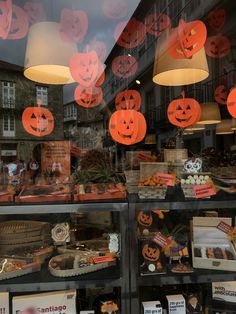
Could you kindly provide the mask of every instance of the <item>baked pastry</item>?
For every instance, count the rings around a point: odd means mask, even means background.
[[[186,264],[178,263],[180,264],[177,264],[171,268],[171,272],[176,273],[190,273],[194,272],[193,268],[190,265]]]

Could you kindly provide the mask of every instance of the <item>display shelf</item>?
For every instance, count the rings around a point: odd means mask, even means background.
[[[87,274],[73,277],[65,278],[61,278],[55,277],[51,275],[46,267],[45,267],[39,272],[34,273],[19,277],[6,280],[0,281],[0,292],[4,291],[15,292],[25,292],[42,291],[46,291],[68,289],[72,289],[103,287],[117,287],[121,286],[120,270],[119,266],[113,266],[102,270]]]
[[[69,204],[51,204],[47,203],[37,204],[31,204],[17,205],[19,204],[11,205],[0,205],[0,215],[5,215],[34,214],[67,213],[73,213],[90,211],[121,211],[126,209],[127,203],[123,201],[114,200],[114,202],[109,201],[97,202],[88,202]]]
[[[184,274],[176,274],[168,272],[167,274],[159,275],[155,275],[139,276],[137,281],[139,286],[154,286],[178,284],[209,283],[214,282],[227,281],[231,281],[236,280],[236,272],[228,271],[221,271],[205,269],[195,269],[194,273]]]

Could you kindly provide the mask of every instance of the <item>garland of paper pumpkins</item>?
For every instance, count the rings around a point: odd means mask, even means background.
[[[171,102],[168,107],[167,111],[167,115],[170,122],[172,124],[181,128],[185,128],[195,124],[199,121],[201,114],[201,109],[200,105],[195,99],[191,98],[185,98],[185,93],[184,90],[181,94],[182,98],[176,99]]]
[[[146,134],[147,127],[145,118],[142,113],[138,111],[141,105],[141,98],[138,92],[133,90],[127,90],[118,94],[115,101],[117,110],[111,116],[109,123],[109,131],[114,141],[126,145],[132,145],[141,141],[142,141]],[[137,101],[137,105],[133,102]]]
[[[70,71],[72,76],[77,83],[78,81],[78,85],[75,90],[74,95],[75,100],[77,104],[85,108],[91,108],[100,105],[103,99],[103,92],[101,86],[105,79],[104,66],[99,59],[96,51],[91,51],[87,52],[81,52],[76,53],[71,57],[70,64]]]

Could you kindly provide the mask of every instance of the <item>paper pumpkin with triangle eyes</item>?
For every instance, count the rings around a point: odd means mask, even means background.
[[[49,109],[41,107],[42,103],[38,101],[38,107],[29,107],[24,110],[22,117],[22,123],[24,128],[26,132],[32,135],[39,137],[45,136],[51,134],[54,129],[54,118],[52,114],[49,110]]]
[[[151,14],[145,17],[145,25],[148,33],[149,33],[155,36],[155,37],[159,37],[162,33],[165,30],[170,27],[171,27],[171,21],[168,15],[158,13],[152,14]]]
[[[11,0],[7,0],[5,1],[1,1],[0,4],[0,38],[5,39],[7,38],[10,30],[12,19],[12,2]]]
[[[135,90],[125,90],[125,91],[118,93],[115,100],[116,110],[127,109],[139,110],[141,107],[141,97],[139,92]]]
[[[7,39],[11,39],[13,40],[17,39],[21,39],[25,37],[26,36],[28,32],[29,24],[28,17],[24,10],[18,6],[14,5],[13,4],[12,18],[10,30],[8,35]]]
[[[141,266],[142,271],[143,273],[154,272],[160,272],[163,268],[161,261],[160,262],[161,252],[159,246],[155,243],[149,240],[145,240],[147,241],[142,241],[141,250],[143,262]]]
[[[91,86],[93,87],[87,87],[87,88],[80,85],[79,84],[75,90],[74,98],[78,105],[79,105],[85,108],[91,108],[100,105],[103,99],[103,92],[101,88],[102,87]]]
[[[230,53],[231,47],[231,43],[228,37],[220,35],[215,35],[217,36],[211,36],[207,38],[205,45],[205,49],[206,53],[209,57],[217,59],[222,58],[226,56]]]
[[[216,8],[208,14],[208,21],[209,27],[213,30],[217,32],[221,31],[225,24],[226,18],[226,13],[224,9],[222,8]]]
[[[46,14],[44,9],[41,3],[31,2],[26,2],[24,6],[24,10],[26,13],[28,17],[29,23],[32,24],[39,22],[47,20],[46,19]]]
[[[223,85],[220,85],[216,87],[214,94],[215,100],[218,104],[225,105],[227,102],[228,92],[227,88]]]
[[[149,230],[153,223],[153,219],[152,214],[151,212],[141,211],[139,211],[137,218],[138,229],[138,233],[141,235],[147,235],[149,234]]]
[[[172,31],[169,38],[168,43],[168,51],[169,55],[173,58],[178,59],[192,58],[195,53],[199,52],[203,48],[206,41],[207,33],[206,26],[202,21],[198,20],[186,23],[182,18],[179,22],[179,26]]]
[[[123,56],[118,56],[113,59],[112,64],[112,70],[114,75],[120,78],[127,78],[134,75],[137,71],[138,67],[138,65],[137,61],[135,57],[126,55],[121,55]]]

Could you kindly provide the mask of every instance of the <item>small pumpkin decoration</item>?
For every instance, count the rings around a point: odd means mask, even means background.
[[[220,86],[217,86],[214,93],[215,101],[219,104],[225,105],[227,102],[228,92],[227,88],[223,85],[218,85]]]
[[[76,53],[71,57],[70,64],[70,70],[71,74],[75,81],[76,81],[80,84],[85,87],[89,87],[93,86],[98,79],[98,74],[100,77],[99,72],[100,62],[99,62],[97,54],[94,50],[89,52],[80,53]]]
[[[146,35],[146,32],[145,25],[141,22],[134,18],[132,18],[127,22],[122,22],[118,24],[117,25],[115,29],[114,36],[116,41],[119,46],[129,49],[130,48],[134,48],[144,43]]]
[[[207,55],[212,58],[220,58],[224,57],[229,54],[229,53],[231,49],[231,43],[228,37],[220,35],[215,35],[217,36],[211,36],[207,38],[205,45],[205,50]]]
[[[15,40],[16,39],[20,39],[24,38],[27,34],[29,25],[28,18],[24,10],[19,7],[15,5],[13,5],[12,21],[9,34],[8,35],[7,39],[11,39]]]
[[[169,118],[170,123],[176,126],[183,128],[185,128],[194,124],[195,124],[199,121],[201,114],[201,108],[199,104],[195,99],[191,98],[185,98],[185,94],[183,91],[181,94],[182,98],[174,100],[169,104],[167,112],[168,120]]]
[[[114,314],[118,313],[119,309],[118,305],[112,300],[108,301],[102,302],[101,309],[101,313],[108,314]]]
[[[88,44],[85,49],[86,49],[86,52],[91,51],[96,51],[98,58],[101,62],[104,62],[107,56],[107,45],[102,41],[95,38],[93,38]]]
[[[207,35],[206,25],[201,21],[197,20],[187,23],[181,19],[179,22],[179,26],[175,29],[173,31],[170,36],[168,44],[168,52],[172,58],[180,59],[191,58],[195,54],[202,49],[205,43]]]
[[[46,19],[46,14],[44,9],[41,3],[31,2],[26,2],[24,6],[24,10],[26,13],[28,17],[29,23],[32,24],[39,22],[47,20]]]
[[[127,78],[133,75],[137,72],[138,66],[137,60],[132,56],[128,56],[124,55],[125,56],[118,56],[113,59],[112,64],[112,70],[114,75],[120,78]]]
[[[1,1],[0,4],[0,38],[5,39],[7,38],[10,30],[12,18],[12,2],[11,0],[7,0],[5,1]]]
[[[139,92],[135,90],[125,90],[125,91],[118,93],[115,100],[116,110],[127,109],[139,110],[141,107],[141,97]]]
[[[217,32],[221,31],[225,24],[226,17],[226,13],[224,9],[222,8],[216,8],[208,14],[208,22],[209,26],[212,30]]]
[[[233,118],[236,118],[236,88],[233,88],[230,92],[227,99],[227,107],[230,114]]]
[[[66,42],[80,43],[82,42],[88,30],[88,19],[87,15],[84,11],[80,10],[72,10],[65,8],[61,11],[60,31],[61,37]]]
[[[38,101],[38,106],[36,107],[29,107],[25,109],[22,115],[22,123],[24,128],[26,132],[35,136],[40,137],[45,136],[51,134],[54,129],[54,118],[52,114],[49,110],[49,109],[41,107],[42,103],[41,101]]]
[[[135,110],[119,110],[114,112],[111,117],[109,123],[109,130],[113,140],[119,143],[126,145],[131,145],[139,142],[145,137],[147,125],[146,127],[146,121],[143,115],[139,112]]]
[[[102,103],[103,97],[103,92],[101,88],[96,86],[90,87],[87,88],[80,85],[79,84],[75,90],[74,96],[76,103],[83,107],[87,108],[91,108],[97,106]]]
[[[145,261],[153,262],[157,262],[159,260],[160,256],[160,250],[156,244],[154,243],[147,243],[143,245],[142,251],[142,255]]]
[[[149,212],[139,211],[137,218],[138,223],[143,226],[145,227],[149,227],[151,226],[153,222],[153,218],[151,213]]]
[[[111,19],[120,19],[125,17],[127,13],[127,5],[125,1],[123,0],[103,0],[103,12],[105,16]]]
[[[147,32],[156,37],[159,37],[162,33],[165,30],[170,27],[171,27],[171,21],[168,15],[164,14],[156,13],[155,14],[151,14],[145,17],[145,24]]]

